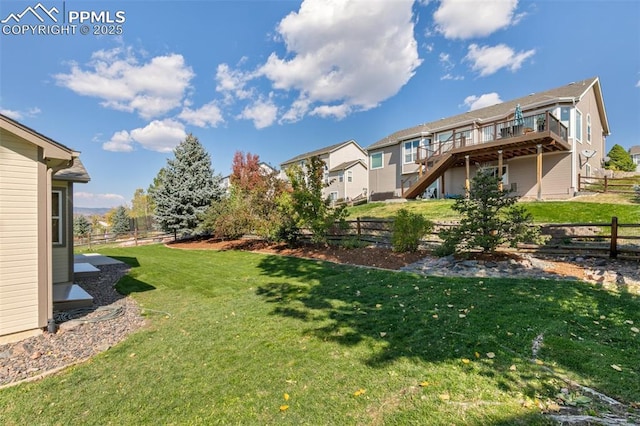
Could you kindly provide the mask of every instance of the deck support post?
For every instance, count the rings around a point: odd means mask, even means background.
[[[503,183],[502,181],[503,175],[502,171],[503,167],[503,152],[502,150],[498,150],[498,176],[500,180],[499,181],[499,190],[502,191],[503,189]]]
[[[469,155],[465,155],[465,166],[466,170],[465,187],[465,197],[469,199],[470,185],[470,165],[469,163],[470,157]]]
[[[542,200],[542,145],[538,143],[537,148],[537,198],[539,201]]]

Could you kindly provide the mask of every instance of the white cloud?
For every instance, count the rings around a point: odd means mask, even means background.
[[[441,0],[440,5],[433,16],[436,24],[436,30],[441,33],[448,39],[468,39],[476,37],[485,37],[498,30],[518,23],[522,18],[523,14],[515,15],[515,11],[519,0],[502,0],[480,1],[458,0]]]
[[[439,58],[439,60],[441,64],[446,71],[451,70],[455,66],[453,62],[451,60],[450,54],[444,53],[440,53]]]
[[[134,150],[133,142],[128,131],[123,130],[115,133],[114,134],[109,141],[105,142],[102,146],[104,150],[116,152],[129,152]]]
[[[277,117],[278,109],[276,105],[270,100],[265,100],[259,99],[252,104],[244,108],[244,109],[238,118],[252,120],[256,128],[259,129],[271,126],[275,121]]]
[[[489,106],[498,104],[503,102],[499,95],[493,91],[492,93],[488,93],[478,96],[473,95],[466,97],[463,104],[468,106],[470,111]]]
[[[457,81],[464,80],[464,76],[460,75],[454,75],[450,73],[447,73],[440,78],[440,80],[448,80]]]
[[[145,119],[162,116],[173,109],[180,106],[194,74],[191,67],[187,66],[181,54],[169,54],[165,56],[156,56],[146,63],[140,64],[131,49],[115,48],[110,50],[100,50],[93,53],[91,60],[84,68],[74,62],[68,74],[58,74],[54,76],[58,84],[84,96],[89,96],[102,99],[101,105],[110,108],[130,112],[136,112]]]
[[[279,122],[295,122],[307,115],[342,117],[352,112],[370,109],[397,93],[411,78],[422,61],[418,56],[417,43],[414,37],[413,0],[380,1],[304,0],[297,12],[292,12],[278,23],[274,40],[284,42],[287,53],[281,56],[272,52],[266,61],[251,72],[230,69],[225,63],[217,68],[217,90],[236,99],[251,98],[252,102],[238,117],[252,119],[258,128],[274,124],[280,113]],[[257,93],[257,86],[248,87],[265,77],[277,95],[285,94],[277,99],[292,99],[290,104],[278,108],[270,101],[266,104]]]
[[[215,102],[211,102],[206,104],[200,108],[195,110],[185,107],[178,117],[187,123],[196,126],[204,128],[209,127],[215,127],[224,121],[221,110]]]
[[[531,57],[535,54],[535,50],[522,51],[517,53],[505,44],[501,44],[494,46],[479,46],[475,43],[468,46],[468,53],[464,58],[472,63],[472,70],[479,72],[480,76],[487,76],[493,74],[502,68],[506,68],[513,72],[517,71],[522,65],[525,60]]]
[[[224,94],[228,102],[232,101],[234,97],[237,99],[249,99],[253,91],[245,89],[247,82],[253,78],[253,74],[238,70],[233,70],[226,64],[221,64],[217,66],[216,77],[217,84],[215,90]]]
[[[37,107],[32,107],[25,111],[5,109],[0,109],[0,113],[6,116],[15,120],[20,120],[26,117],[34,117],[41,113],[41,110]]]
[[[328,110],[336,110],[336,101],[344,105],[340,110],[365,110],[375,107],[382,101],[396,94],[410,79],[421,62],[418,56],[417,43],[413,35],[412,8],[413,1],[405,0],[390,2],[375,1],[371,2],[326,0],[304,0],[298,12],[292,12],[279,23],[277,30],[286,45],[288,55],[283,59],[273,52],[258,72],[268,78],[276,89],[298,91],[301,98],[313,103],[321,103],[317,107],[328,106]],[[313,109],[319,112],[327,108]]]
[[[104,207],[106,208],[119,206],[125,204],[125,197],[119,194],[107,193],[74,192],[74,204],[78,207]]]
[[[640,80],[636,83],[636,87],[640,87]]]
[[[134,150],[134,143],[138,143],[144,148],[151,151],[162,152],[171,152],[180,142],[186,138],[186,134],[183,123],[170,119],[163,120],[154,120],[146,126],[142,128],[137,128],[130,131],[123,130],[115,133],[109,141],[103,144],[103,149],[108,151],[129,152]]]
[[[332,116],[338,119],[341,119],[345,117],[351,112],[351,108],[345,104],[339,105],[322,105],[315,108],[310,112],[310,115],[317,115],[323,117],[328,117]]]

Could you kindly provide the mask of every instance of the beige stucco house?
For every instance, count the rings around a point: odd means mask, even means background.
[[[628,151],[631,157],[633,162],[636,166],[636,172],[640,172],[640,145],[635,145],[637,146],[632,146]]]
[[[470,179],[479,167],[489,167],[502,177],[503,185],[513,190],[514,194],[525,198],[560,199],[574,196],[577,189],[579,176],[597,176],[602,174],[606,137],[610,132],[599,79],[595,77],[538,93],[534,93],[520,98],[398,131],[374,143],[367,148],[369,155],[369,187],[372,200],[395,198],[436,198],[464,194]]]
[[[63,297],[73,289],[73,183],[78,182],[88,182],[90,178],[80,161],[78,153],[6,116],[0,114],[0,341],[16,340],[41,331],[52,317],[55,297]]]
[[[362,197],[366,197],[368,189],[367,154],[353,139],[299,155],[281,163],[281,177],[286,179],[286,168],[296,164],[304,166],[306,161],[312,157],[317,157],[325,163],[325,171],[324,175],[325,181],[328,185],[323,191],[323,195],[333,201],[354,200]]]

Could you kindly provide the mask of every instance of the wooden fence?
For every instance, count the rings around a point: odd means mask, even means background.
[[[611,193],[625,193],[632,194],[636,192],[635,186],[639,184],[637,180],[626,178],[610,178],[606,176],[601,178],[597,177],[588,177],[578,174],[578,192],[585,191]]]
[[[618,217],[612,217],[611,222],[591,223],[540,224],[541,233],[550,239],[543,245],[522,244],[517,250],[554,254],[564,254],[607,255],[611,258],[616,258],[620,255],[627,257],[640,259],[640,223],[619,223]],[[393,219],[368,219],[358,218],[354,220],[346,220],[345,227],[335,226],[328,236],[329,241],[338,243],[353,240],[386,245],[390,244],[393,223]],[[422,246],[426,248],[434,248],[442,242],[438,236],[439,230],[445,227],[455,226],[455,223],[435,223],[433,231],[422,240]]]
[[[174,235],[161,232],[141,232],[133,231],[128,233],[116,234],[95,234],[83,237],[74,236],[74,247],[78,248],[85,247],[90,248],[113,244],[124,245],[134,245],[134,246],[156,242],[162,242],[174,239]]]

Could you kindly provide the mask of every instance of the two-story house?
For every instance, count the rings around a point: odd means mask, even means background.
[[[636,172],[640,172],[640,145],[636,145],[631,147],[628,151],[634,164],[636,165]]]
[[[259,173],[263,176],[278,175],[278,170],[273,167],[265,162],[261,162],[258,164],[259,168]],[[230,195],[232,185],[231,180],[231,175],[227,175],[222,177],[220,181],[220,186],[226,195]]]
[[[286,180],[286,169],[296,164],[304,167],[307,160],[316,156],[324,162],[325,171],[324,175],[325,181],[328,185],[323,192],[323,196],[328,197],[333,201],[346,200],[352,200],[366,196],[368,189],[367,154],[353,139],[299,155],[281,163],[281,174]]]
[[[489,167],[502,177],[503,184],[517,195],[528,198],[557,199],[572,197],[576,191],[579,176],[596,176],[602,173],[606,137],[610,132],[599,79],[595,77],[538,93],[398,131],[374,143],[367,148],[369,155],[369,185],[371,200],[379,200],[393,198],[441,197],[464,194],[478,167]]]

